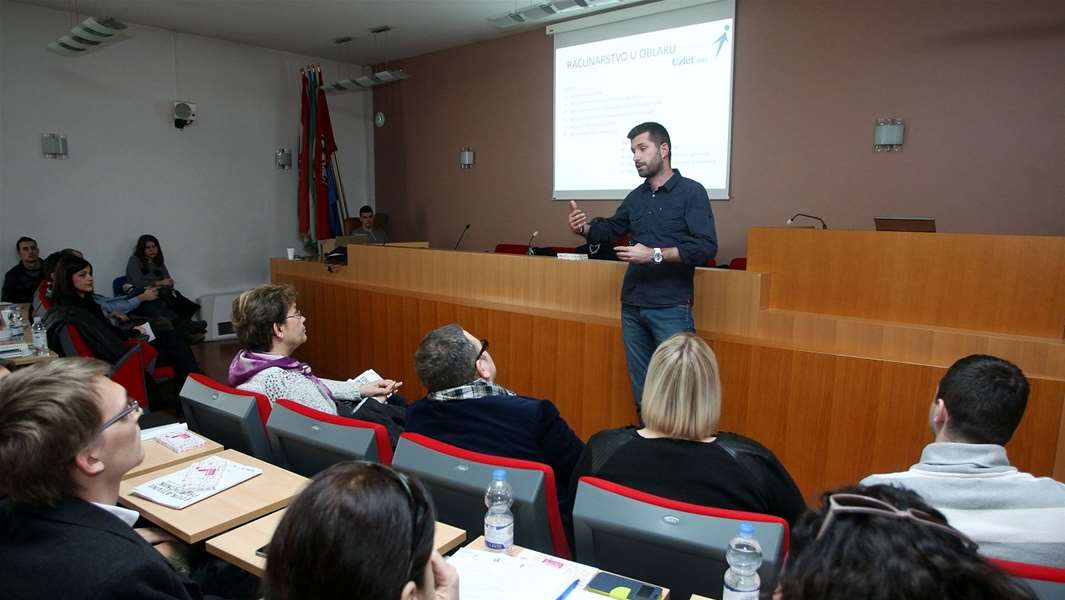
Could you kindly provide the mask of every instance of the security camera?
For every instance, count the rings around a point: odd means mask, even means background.
[[[174,126],[179,130],[183,129],[194,122],[196,118],[196,104],[191,102],[183,101],[175,101],[173,104],[173,112]]]

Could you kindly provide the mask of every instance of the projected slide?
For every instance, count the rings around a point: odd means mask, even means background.
[[[733,19],[720,20],[559,48],[555,52],[554,192],[556,198],[622,198],[642,181],[634,167],[626,134],[633,126],[645,121],[656,121],[667,127],[673,142],[673,166],[705,186],[714,198],[727,198],[733,53]]]

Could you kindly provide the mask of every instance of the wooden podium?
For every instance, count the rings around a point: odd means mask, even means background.
[[[926,416],[940,376],[959,356],[988,352],[1018,363],[1033,383],[1026,416],[1008,448],[1012,462],[1024,470],[1065,480],[1065,343],[1065,238],[755,228],[749,232],[748,271],[696,269],[694,322],[718,355],[724,392],[721,428],[751,436],[778,454],[811,502],[822,490],[853,483],[870,473],[903,470],[918,460],[922,447],[932,439]],[[271,265],[273,282],[295,285],[310,334],[299,355],[325,377],[349,377],[371,366],[384,376],[405,380],[404,395],[413,401],[425,393],[414,372],[413,355],[422,335],[440,325],[456,321],[476,336],[489,339],[502,384],[524,394],[552,400],[581,437],[633,422],[634,413],[620,332],[620,285],[626,266],[621,263],[396,247],[350,246],[347,267],[274,259]]]

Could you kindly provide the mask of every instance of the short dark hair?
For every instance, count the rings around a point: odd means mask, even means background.
[[[294,288],[288,285],[263,285],[241,293],[232,303],[231,317],[235,331],[243,349],[255,352],[268,352],[272,346],[273,332],[273,325],[284,323],[289,309],[296,303],[297,294]]]
[[[374,212],[374,211],[372,207],[368,205],[363,205],[359,210],[360,217],[362,213],[367,212],[371,213],[371,216]]]
[[[415,355],[415,366],[418,377],[430,393],[463,385],[476,379],[476,357],[478,350],[465,335],[463,328],[457,324],[448,324],[432,331],[421,340]]]
[[[7,496],[15,501],[42,506],[54,506],[62,497],[72,495],[76,492],[71,470],[75,456],[93,441],[103,420],[98,401],[98,394],[93,386],[95,376],[106,377],[110,367],[101,360],[86,358],[60,358],[15,371],[0,382],[0,473],[0,497]]]
[[[149,261],[145,254],[145,246],[149,241],[154,243],[158,249],[158,253],[156,257],[152,262],[157,265],[161,266],[165,265],[165,261],[159,240],[153,235],[149,234],[142,234],[138,239],[135,248],[134,254],[139,260],[146,273],[147,266]]]
[[[672,151],[672,146],[668,131],[660,124],[656,122],[646,122],[633,127],[628,133],[627,138],[631,140],[644,133],[648,133],[651,141],[657,146],[664,143],[670,145],[670,151]]]
[[[789,600],[870,598],[879,600],[1004,599],[1035,598],[1029,591],[978,554],[976,546],[938,528],[909,519],[865,514],[834,514],[832,522],[818,540],[817,535],[828,513],[830,495],[837,493],[851,493],[879,499],[901,510],[913,509],[924,512],[936,522],[949,526],[946,518],[911,490],[887,485],[849,487],[824,493],[819,510],[805,513],[796,523],[786,564],[778,582],[783,597]]]
[[[948,370],[939,383],[938,398],[943,400],[949,416],[947,427],[950,434],[961,442],[1004,445],[1009,441],[1023,416],[1029,395],[1029,383],[1022,371],[1015,365],[1003,359],[987,355],[970,355],[955,362]]]
[[[53,291],[53,301],[58,305],[78,304],[81,297],[73,282],[73,276],[85,268],[93,269],[91,263],[83,258],[70,254],[61,257],[55,269],[55,287]]]
[[[54,274],[61,259],[67,256],[74,256],[72,249],[59,250],[48,255],[45,259],[42,266],[45,276],[49,277]]]
[[[293,600],[327,598],[398,598],[408,580],[420,585],[433,549],[435,511],[426,491],[415,478],[402,475],[381,464],[356,461],[337,464],[318,474],[288,508],[268,546],[268,558],[263,583],[266,600]]]
[[[20,250],[20,247],[23,242],[32,242],[36,244],[38,242],[34,239],[26,236],[22,236],[17,240],[16,245],[16,251]]]

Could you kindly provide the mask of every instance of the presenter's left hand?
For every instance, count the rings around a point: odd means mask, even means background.
[[[644,264],[652,262],[653,258],[653,249],[638,243],[631,246],[617,246],[613,248],[619,260],[631,263]]]

